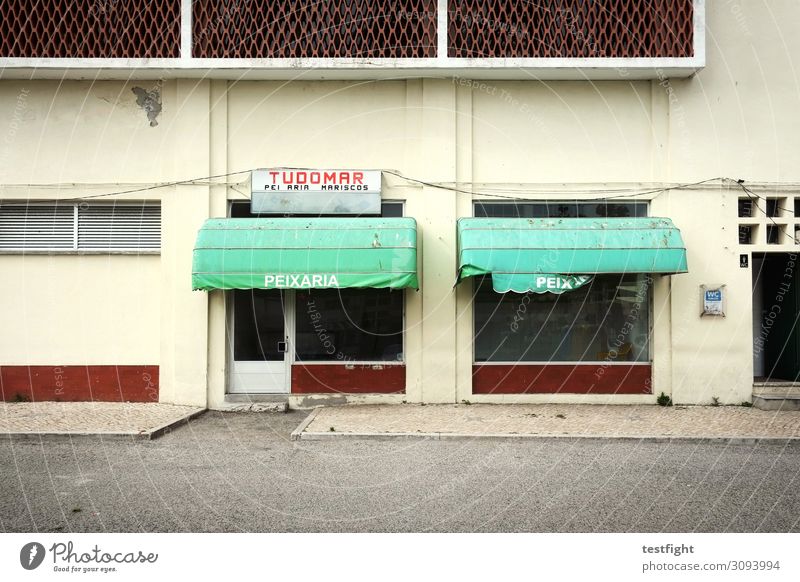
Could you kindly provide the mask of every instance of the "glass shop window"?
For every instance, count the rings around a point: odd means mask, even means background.
[[[250,202],[235,201],[231,203],[230,218],[254,218],[258,217],[275,218],[279,218],[281,215],[267,214],[252,214],[250,211]],[[381,217],[403,217],[404,211],[404,203],[401,201],[382,201],[381,206]],[[302,216],[313,217],[324,216],[316,214],[314,215],[292,215],[298,217]]]
[[[559,200],[555,201],[529,202],[476,202],[474,208],[474,216],[480,218],[492,217],[497,218],[588,218],[619,217],[646,217],[648,212],[648,206],[646,202],[624,202],[602,201],[587,202],[583,201]]]
[[[475,329],[475,362],[649,362],[650,295],[653,278],[649,275],[597,275],[590,283],[579,289],[561,294],[513,293],[500,294],[493,291],[490,277],[476,279],[476,291],[474,299]]]
[[[403,294],[402,290],[378,289],[324,289],[296,292],[296,331],[295,344],[297,361],[364,362],[403,361]]]

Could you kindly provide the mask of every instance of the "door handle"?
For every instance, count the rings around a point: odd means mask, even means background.
[[[287,341],[278,341],[277,344],[277,350],[279,353],[283,353],[287,352]]]

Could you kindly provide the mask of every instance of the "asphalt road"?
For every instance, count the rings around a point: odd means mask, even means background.
[[[78,440],[71,442],[0,442],[0,529],[7,531],[428,531],[638,532],[687,531],[711,532],[800,532],[800,445],[745,445],[558,440],[544,439],[523,442],[473,441],[381,441],[289,442],[289,434],[303,418],[303,413],[275,414],[224,414],[212,412],[160,439],[149,442]]]

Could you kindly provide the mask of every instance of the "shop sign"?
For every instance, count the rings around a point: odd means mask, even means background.
[[[725,316],[725,285],[711,287],[702,284],[701,289],[702,309],[701,316]]]
[[[290,289],[334,288],[339,288],[338,276],[334,274],[265,274],[265,288]]]
[[[251,212],[257,214],[368,214],[381,215],[381,172],[373,170],[336,170],[314,169],[303,170],[261,169],[252,172],[251,196]]]
[[[535,276],[533,288],[531,290],[537,293],[549,292],[558,294],[580,288],[592,280],[592,275],[584,275],[572,276],[552,274],[541,274]]]

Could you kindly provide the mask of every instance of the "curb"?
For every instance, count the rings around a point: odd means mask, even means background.
[[[9,441],[58,441],[65,442],[74,439],[94,439],[148,441],[158,438],[171,431],[176,427],[187,423],[205,413],[208,410],[204,408],[190,412],[178,418],[148,430],[136,432],[129,431],[125,432],[104,431],[92,432],[80,431],[10,432],[0,433],[0,440]]]
[[[137,437],[138,440],[152,440],[172,431],[172,429],[183,424],[187,424],[192,420],[204,414],[208,410],[205,408],[189,413],[175,420],[166,423],[149,431],[138,434],[142,435]]]
[[[290,435],[290,441],[306,440],[313,440],[308,438],[304,435],[319,435],[330,436],[326,433],[304,433],[305,430],[315,418],[321,409],[321,407],[315,407],[310,413],[292,432]],[[320,441],[324,439],[316,439]]]
[[[495,433],[480,434],[429,432],[402,433],[310,432],[302,432],[311,422],[307,419],[291,433],[291,440],[318,441],[326,441],[339,439],[356,440],[427,440],[450,441],[466,440],[495,441],[524,441],[541,439],[578,442],[595,441],[637,442],[672,443],[724,444],[743,445],[766,444],[787,444],[793,442],[800,442],[800,437],[719,436],[672,436],[654,435],[642,436],[620,435],[558,435]]]

